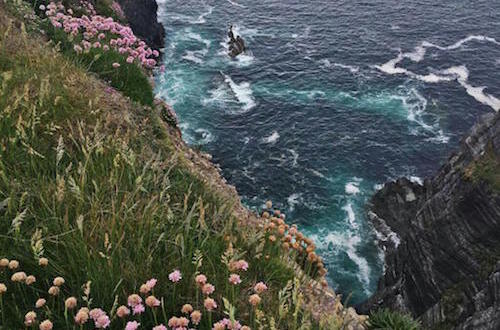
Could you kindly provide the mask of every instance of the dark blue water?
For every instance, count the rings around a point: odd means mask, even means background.
[[[353,293],[353,302],[358,302],[372,293],[383,270],[381,255],[374,242],[375,234],[366,217],[366,203],[381,183],[400,176],[409,176],[415,180],[433,174],[480,115],[500,109],[500,1],[447,1],[441,4],[433,0],[327,1],[272,0],[198,1],[161,0],[159,14],[167,32],[165,54],[166,72],[157,76],[157,93],[175,107],[187,142],[209,152],[222,167],[224,176],[237,187],[245,203],[251,207],[260,207],[266,199],[271,199],[288,214],[288,218],[315,239],[328,268],[332,286],[344,294]],[[233,23],[251,52],[234,61],[225,56],[226,30]]]

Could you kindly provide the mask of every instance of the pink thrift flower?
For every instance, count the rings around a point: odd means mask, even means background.
[[[235,274],[231,274],[229,278],[229,283],[233,284],[234,285],[240,284],[241,283],[241,279],[239,275]]]
[[[116,62],[115,61],[112,65],[113,68],[119,68],[120,66],[120,64]]]
[[[133,294],[128,297],[127,302],[130,307],[134,307],[141,304],[142,303],[142,299],[139,295],[135,294]]]
[[[130,57],[127,57],[126,62],[131,64],[132,62],[133,64],[134,58],[132,56],[128,56]]]
[[[259,294],[267,290],[268,289],[267,285],[262,282],[258,282],[254,287],[254,291]]]
[[[98,318],[104,315],[105,315],[105,313],[102,309],[96,308],[94,309],[92,309],[89,313],[90,317],[95,321],[97,321]]]
[[[126,325],[125,330],[136,330],[140,327],[138,326],[141,324],[136,321],[129,321]]]
[[[144,306],[141,304],[134,306],[133,309],[133,315],[138,315],[142,314],[145,310]]]
[[[182,275],[180,271],[178,270],[174,270],[173,272],[169,274],[169,280],[175,283],[180,281],[182,279]]]
[[[152,328],[154,329],[151,330],[167,330],[167,328],[162,324],[159,325]]]
[[[247,271],[249,266],[247,262],[244,260],[239,260],[238,263],[238,268],[241,270]]]
[[[208,295],[212,294],[215,290],[215,288],[212,284],[208,283],[203,285],[202,290],[203,294]]]
[[[108,316],[104,314],[105,315],[101,315],[96,321],[95,319],[95,324],[96,328],[101,329],[101,328],[103,329],[109,327],[110,324],[110,320]]]
[[[195,281],[198,285],[203,286],[207,281],[207,277],[205,275],[201,274],[200,274],[195,277]]]
[[[104,51],[109,51],[110,47],[107,45],[103,45],[103,47],[102,47]]]
[[[157,283],[157,279],[153,278],[151,279],[146,282],[146,286],[151,290],[155,287]]]

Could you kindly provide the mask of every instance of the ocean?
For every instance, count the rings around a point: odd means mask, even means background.
[[[437,170],[480,116],[500,109],[500,1],[367,0],[331,1],[268,0],[264,1],[240,0],[194,1],[159,0],[159,19],[166,29],[164,56],[165,71],[156,73],[156,94],[172,105],[178,115],[183,137],[188,144],[211,154],[228,181],[236,187],[246,205],[258,211],[268,199],[288,215],[286,219],[314,240],[329,272],[328,279],[332,287],[346,297],[351,295],[350,303],[360,302],[373,293],[383,269],[383,253],[376,245],[376,234],[367,217],[369,199],[386,181],[405,176],[418,183]],[[227,56],[227,29],[232,23],[235,32],[245,40],[249,52],[233,60]]]

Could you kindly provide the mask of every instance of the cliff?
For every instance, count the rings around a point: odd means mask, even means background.
[[[422,186],[403,178],[387,184],[373,197],[369,214],[379,234],[380,243],[385,251],[385,272],[379,283],[377,292],[366,302],[357,308],[362,312],[385,307],[410,313],[421,320],[425,328],[446,329],[500,329],[500,131],[500,113],[487,116],[472,128],[470,135],[462,141],[458,152],[451,156],[434,177],[426,180]]]
[[[117,0],[123,10],[124,13],[130,26],[136,35],[146,42],[151,48],[159,49],[164,46],[165,31],[163,26],[157,21],[157,11],[158,7],[155,0]]]

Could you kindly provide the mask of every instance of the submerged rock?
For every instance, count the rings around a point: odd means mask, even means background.
[[[425,328],[444,329],[500,329],[500,136],[500,113],[485,116],[472,130],[470,136],[463,140],[459,151],[450,157],[434,177],[427,180],[421,185],[403,178],[387,184],[372,199],[370,217],[379,232],[380,243],[385,251],[385,273],[379,282],[377,292],[357,309],[365,313],[383,306],[407,312],[421,319]]]

